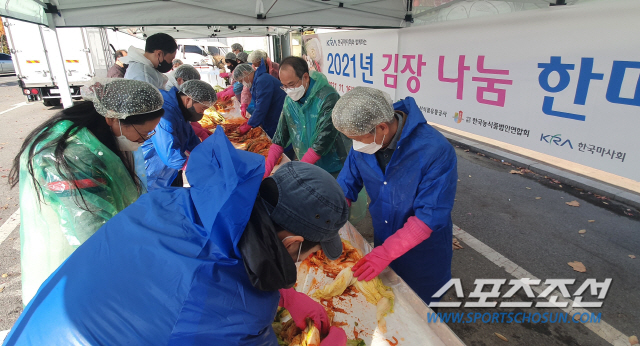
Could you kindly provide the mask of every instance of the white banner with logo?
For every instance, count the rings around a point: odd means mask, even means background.
[[[640,181],[640,33],[640,1],[609,1],[548,8],[500,16],[464,20],[398,30],[340,32],[305,36],[304,56],[313,68],[324,73],[342,95],[355,86],[368,86],[387,91],[395,99],[414,97],[429,122],[440,124],[547,154],[635,180]]]

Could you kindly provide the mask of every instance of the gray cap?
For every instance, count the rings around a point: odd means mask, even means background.
[[[340,132],[350,137],[366,135],[376,126],[382,123],[392,121],[394,114],[393,104],[389,95],[385,92],[374,88],[366,87],[357,87],[344,94],[336,103],[332,111],[332,119],[334,127]]]
[[[148,113],[154,112],[162,108],[164,101],[162,96],[156,87],[146,82],[142,81],[119,78],[95,78],[85,84],[81,89],[81,94],[85,100],[92,101],[97,112],[105,117],[110,118],[124,119],[132,115]]]
[[[210,108],[216,102],[217,98],[216,92],[211,85],[204,81],[198,80],[192,80],[184,82],[179,88],[179,91],[193,99],[195,102],[200,103]]]
[[[336,259],[342,254],[342,243],[338,232],[348,220],[349,210],[343,191],[331,174],[316,165],[295,161],[283,164],[271,177],[265,179],[260,188],[260,195],[263,199],[272,221],[286,230],[302,237],[306,240],[320,243],[325,254],[331,261]]]
[[[236,54],[232,52],[230,52],[225,55],[225,60],[236,60],[237,58]]]
[[[231,49],[234,50],[236,50],[243,51],[243,47],[242,45],[238,43],[235,43],[231,45]]]
[[[254,65],[258,65],[260,64],[262,60],[266,60],[267,58],[267,53],[263,50],[257,49],[252,52],[248,57],[248,62],[254,64]]]
[[[200,80],[201,78],[199,71],[194,67],[191,65],[187,64],[183,64],[178,67],[174,72],[174,76],[177,80],[177,78],[182,78],[184,82],[191,80]]]
[[[242,63],[246,63],[248,59],[248,53],[247,53],[243,51],[237,54],[237,59],[241,61]]]
[[[254,70],[251,64],[240,64],[234,69],[233,74],[233,79],[236,81],[243,81],[241,80],[254,72]]]

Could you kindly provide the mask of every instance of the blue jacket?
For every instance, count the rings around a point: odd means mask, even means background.
[[[252,100],[255,104],[255,109],[247,123],[253,127],[261,126],[270,138],[275,134],[284,103],[286,94],[281,88],[282,84],[279,80],[269,74],[266,70],[264,59],[255,72],[254,79],[251,88]]]
[[[155,130],[156,132],[152,138],[146,141],[142,147],[146,166],[148,191],[170,186],[177,176],[179,171],[184,165],[187,160],[186,151],[192,151],[200,142],[191,125],[184,117],[179,104],[180,101],[177,95],[178,89],[174,87],[169,91],[160,90],[164,100],[163,108],[165,112]]]
[[[415,215],[434,231],[429,238],[391,263],[392,269],[428,304],[431,300],[431,296],[451,278],[452,238],[452,227],[451,212],[454,202],[457,180],[457,160],[455,151],[443,135],[426,123],[423,115],[413,98],[409,97],[394,104],[394,108],[408,115],[396,148],[384,174],[383,174],[374,154],[365,154],[352,149],[337,180],[348,198],[355,201],[364,184],[371,201],[369,208],[373,221],[375,246],[379,246],[391,235],[404,226],[408,218]]]
[[[5,345],[279,345],[271,326],[278,304],[280,293],[261,291],[252,286],[244,266],[238,244],[249,218],[264,171],[264,158],[256,154],[235,150],[222,131],[218,131],[192,152],[187,175],[192,187],[160,189],[144,195],[109,221],[81,246],[50,276],[27,306],[7,337]]]

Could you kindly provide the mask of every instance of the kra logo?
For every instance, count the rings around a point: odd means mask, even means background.
[[[561,134],[551,135],[544,135],[542,132],[540,140],[550,144],[551,145],[552,143],[558,146],[564,146],[568,144],[571,149],[573,149],[572,143],[571,143],[569,139],[567,139],[563,141],[561,137]]]
[[[463,119],[463,112],[461,111],[457,112],[455,112],[454,121],[457,123],[461,123]]]

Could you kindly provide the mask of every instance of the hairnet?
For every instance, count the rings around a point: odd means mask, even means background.
[[[247,76],[253,72],[254,72],[254,70],[251,64],[240,64],[234,69],[233,74],[233,79],[236,81],[240,81]]]
[[[242,45],[238,43],[235,43],[231,45],[231,49],[234,50],[236,50],[243,51],[243,47]]]
[[[184,65],[181,65],[175,70],[174,75],[175,78],[182,78],[184,82],[191,80],[200,80],[201,78],[199,71],[194,67],[192,65],[186,64],[182,64]]]
[[[248,59],[248,53],[244,52],[241,52],[237,54],[237,59],[241,61],[242,63],[246,63]]]
[[[158,89],[146,82],[119,78],[94,78],[81,88],[81,94],[85,100],[92,101],[97,112],[105,117],[110,118],[124,119],[132,115],[154,112],[162,108],[164,100]]]
[[[183,64],[183,62],[179,59],[173,59],[172,62],[173,65],[178,64]]]
[[[236,54],[232,52],[230,52],[225,55],[225,60],[236,60],[237,58]]]
[[[192,98],[195,102],[200,103],[208,107],[210,107],[216,102],[217,98],[216,93],[212,86],[205,81],[197,80],[191,80],[187,81],[180,86],[180,92]]]
[[[361,136],[370,132],[373,128],[379,124],[393,120],[394,111],[391,99],[387,93],[374,88],[364,87],[356,87],[342,96],[335,105],[332,114],[333,123],[336,129],[347,136]]]
[[[254,64],[260,64],[260,63],[264,58],[266,61],[267,55],[268,54],[264,51],[259,49],[254,51],[248,56],[248,62]]]

